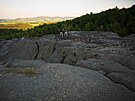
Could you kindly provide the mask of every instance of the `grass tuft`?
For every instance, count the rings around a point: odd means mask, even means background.
[[[24,68],[10,68],[4,71],[6,72],[4,74],[12,73],[19,74],[24,74],[29,76],[33,76],[39,73],[40,72],[36,69],[31,67],[28,67]]]

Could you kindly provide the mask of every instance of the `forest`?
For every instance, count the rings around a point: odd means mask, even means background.
[[[131,6],[133,7],[128,8],[124,8],[120,9],[116,6],[115,8],[106,10],[96,14],[93,14],[91,11],[89,14],[83,15],[79,17],[75,18],[72,20],[68,20],[61,22],[59,22],[55,24],[45,24],[37,26],[33,28],[27,30],[15,29],[0,29],[0,39],[8,39],[24,37],[40,37],[44,35],[53,34],[57,34],[59,33],[58,29],[62,26],[66,28],[69,31],[109,31],[117,33],[119,36],[123,37],[128,35],[135,34],[135,5]]]

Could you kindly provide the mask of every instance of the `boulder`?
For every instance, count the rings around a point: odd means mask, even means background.
[[[128,67],[130,69],[134,69],[135,71],[135,60],[134,56],[127,56],[116,54],[112,54],[102,53],[103,52],[99,53],[100,58],[99,56],[99,58],[107,60],[112,60],[119,63],[123,66]]]
[[[73,65],[79,60],[81,60],[85,58],[85,54],[84,49],[80,47],[81,48],[76,48],[72,47],[73,50],[69,52],[68,53],[63,62],[63,63]]]
[[[0,41],[0,57],[1,57],[5,56],[9,51],[10,53],[10,49],[11,51],[16,45],[19,41],[20,40],[13,41],[15,40],[4,40]],[[0,58],[0,60],[1,60],[1,59]]]
[[[63,63],[66,57],[73,49],[74,48],[66,47],[58,47],[60,48],[56,48],[55,52],[49,57],[47,61],[49,62],[56,63]]]
[[[16,44],[14,48],[13,48],[8,52],[4,54],[0,54],[1,55],[2,55],[1,61],[2,60],[6,62],[10,60],[20,59],[21,60],[35,60],[33,59],[37,60],[35,59],[42,60],[40,59],[45,60],[47,60],[52,54],[55,50],[55,41],[50,41],[52,40],[47,39],[43,41],[40,39],[34,38],[36,39],[29,39],[20,41],[18,44]]]
[[[55,45],[56,45],[55,41],[47,40],[43,40],[45,41],[38,41],[37,44],[38,49],[35,59],[42,60],[40,59],[45,60],[46,60],[52,55],[55,50]]]
[[[122,73],[114,72],[107,75],[107,77],[108,77],[114,82],[119,83],[124,85],[130,89],[134,91],[135,91],[135,70],[134,72]]]
[[[107,73],[114,72],[127,72],[131,71],[131,70],[121,65],[120,64],[110,60],[106,60],[98,59],[91,58],[87,60],[82,60],[76,61],[78,62],[74,65],[79,66],[85,68],[91,69],[92,70],[96,70],[97,71],[102,70]]]
[[[9,53],[2,57],[4,62],[5,60],[7,63],[7,61],[16,59],[27,60],[31,59],[34,60],[37,53],[38,49],[36,42],[38,42],[34,39],[32,40],[28,39],[30,40],[23,40],[19,42],[19,43],[15,45],[15,47],[11,49],[11,50],[8,52]]]
[[[84,45],[82,45],[79,43],[72,43],[72,45],[69,41],[69,43],[65,43],[65,47],[61,45],[57,46],[59,45],[57,45],[56,49],[52,55],[48,58],[48,62],[58,63],[62,63],[74,65],[77,61],[78,60],[80,60],[84,58],[85,57],[84,50]]]
[[[130,69],[135,69],[135,60],[134,56],[128,55],[130,56],[115,54],[113,54],[109,52],[109,53],[105,51],[99,51],[96,49],[92,49],[94,50],[86,50],[86,59],[91,58],[95,58],[105,60],[109,60],[114,61],[122,65],[123,66],[124,66]]]

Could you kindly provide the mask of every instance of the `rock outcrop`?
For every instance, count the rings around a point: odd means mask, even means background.
[[[47,63],[39,67],[38,70],[40,70],[40,74],[36,76],[32,77],[28,77],[24,75],[12,74],[3,75],[0,79],[1,83],[0,84],[0,91],[1,89],[0,96],[0,100],[6,100],[11,101],[16,100],[35,101],[39,100],[50,101],[134,101],[135,99],[135,93],[134,93],[123,86],[118,84],[113,83],[113,82],[106,77],[95,71],[82,68],[58,63],[56,64]]]
[[[70,100],[77,101],[75,100],[84,101],[120,101],[134,101],[135,99],[135,66],[135,39],[134,35],[128,36],[123,38],[119,37],[116,33],[108,32],[102,32],[94,31],[90,32],[86,31],[73,31],[68,33],[68,37],[59,37],[59,35],[48,35],[38,38],[33,38],[27,39],[27,38],[7,40],[0,40],[0,81],[3,81],[0,84],[0,96],[0,100],[7,100],[11,99],[13,100],[17,100],[21,99],[21,95],[23,95],[23,100],[50,100],[55,101],[60,100],[65,101]],[[32,67],[40,70],[40,74],[33,77],[28,77],[24,75],[16,74],[12,73],[8,74],[4,74],[7,69],[14,68],[26,68],[28,67]],[[46,99],[42,97],[47,96]],[[18,88],[14,87],[18,85]],[[9,85],[12,83],[14,85]],[[8,92],[8,97],[6,96]],[[10,86],[14,86],[13,88]],[[38,91],[36,94],[36,90]]]

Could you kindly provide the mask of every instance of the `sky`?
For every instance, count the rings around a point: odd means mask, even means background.
[[[99,12],[107,10],[107,9],[116,7],[121,8],[125,7],[126,8],[131,7],[134,3],[135,5],[135,0],[0,0],[0,18],[21,18],[28,17],[45,16],[53,16],[70,17],[77,17],[83,15],[84,15],[87,13],[93,12],[94,13],[99,13]]]

